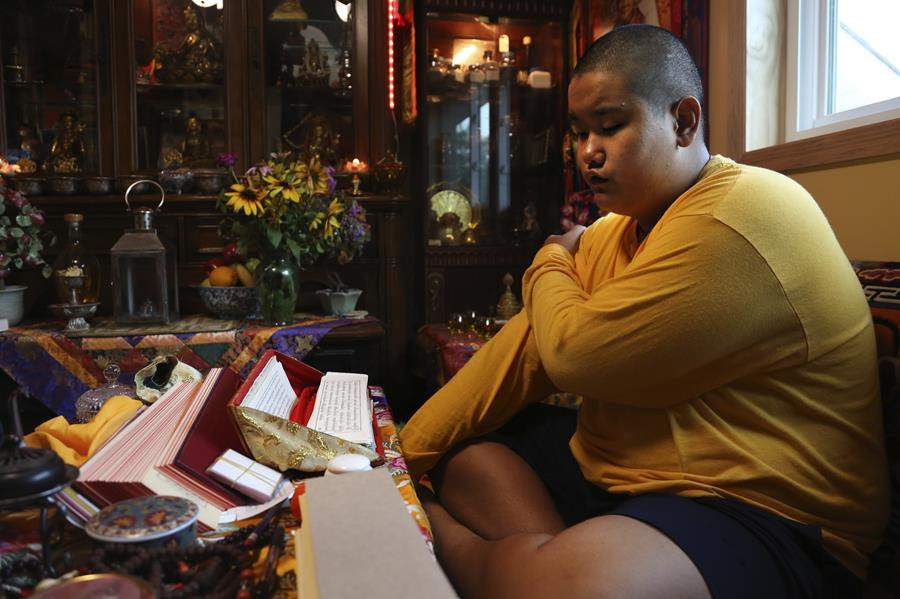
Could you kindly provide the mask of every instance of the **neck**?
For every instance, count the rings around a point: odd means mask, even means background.
[[[701,172],[710,159],[710,155],[705,146],[701,146],[697,151],[692,152],[691,156],[685,158],[682,168],[676,170],[682,174],[673,176],[673,183],[670,200],[663,205],[661,210],[647,217],[637,218],[637,225],[636,232],[638,241],[642,240],[653,228],[665,212],[678,198],[698,182]]]

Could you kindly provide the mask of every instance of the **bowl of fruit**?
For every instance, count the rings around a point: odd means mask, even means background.
[[[221,319],[254,318],[258,310],[258,299],[254,283],[254,272],[259,263],[258,259],[250,258],[242,262],[229,243],[224,249],[222,258],[214,258],[206,263],[208,275],[197,289],[205,309],[211,314]]]

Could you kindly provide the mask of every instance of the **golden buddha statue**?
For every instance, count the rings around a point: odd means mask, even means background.
[[[85,150],[82,135],[84,124],[78,121],[74,113],[64,113],[57,124],[57,134],[51,146],[46,168],[54,173],[67,174],[78,173],[82,171],[84,154]]]
[[[282,139],[300,158],[309,161],[317,160],[325,165],[334,166],[338,163],[341,141],[341,135],[333,130],[326,116],[319,113],[308,113],[299,123],[283,134]]]
[[[179,145],[178,150],[180,154],[181,162],[186,166],[194,167],[203,166],[211,166],[211,148],[208,140],[204,132],[204,128],[200,119],[195,115],[192,114],[187,117],[186,124],[186,135]],[[170,160],[175,156],[166,157]]]
[[[176,53],[177,59],[184,70],[183,75],[183,81],[214,82],[221,81],[223,70],[221,45],[206,28],[199,12],[192,4],[188,3],[184,10],[184,19],[188,32]]]
[[[154,48],[150,71],[151,80],[156,79],[162,82],[183,83],[199,82],[204,83],[221,83],[223,72],[223,56],[222,45],[205,26],[202,15],[194,5],[187,3],[183,12],[184,20],[187,32],[177,49],[173,50],[163,43],[157,44]]]

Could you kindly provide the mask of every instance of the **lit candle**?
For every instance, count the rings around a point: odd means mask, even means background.
[[[346,162],[344,166],[344,170],[351,172],[367,172],[367,164],[363,161],[359,160],[357,157],[351,160]]]

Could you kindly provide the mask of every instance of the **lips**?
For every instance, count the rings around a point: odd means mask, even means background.
[[[600,188],[605,186],[609,183],[609,179],[601,176],[595,173],[588,172],[585,177],[586,182],[589,184],[592,189]]]

